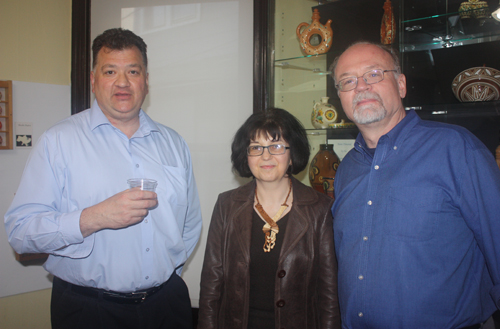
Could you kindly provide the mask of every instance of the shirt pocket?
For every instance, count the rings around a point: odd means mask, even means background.
[[[411,241],[423,241],[432,239],[435,233],[439,215],[443,199],[443,192],[440,188],[400,187],[392,187],[389,191],[389,200],[385,218],[384,231],[387,235],[400,240]]]
[[[159,197],[164,196],[170,204],[175,205],[182,208],[187,207],[188,203],[187,192],[188,186],[187,181],[185,175],[186,175],[185,168],[181,167],[163,166],[163,179],[160,179],[157,189],[157,193]]]

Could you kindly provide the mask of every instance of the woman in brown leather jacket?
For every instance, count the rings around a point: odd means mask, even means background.
[[[236,189],[220,194],[214,209],[209,230],[201,281],[200,304],[198,329],[221,328],[263,329],[272,328],[322,329],[341,328],[337,296],[337,266],[334,249],[331,208],[333,200],[296,180],[291,176],[304,170],[308,163],[310,151],[306,133],[303,127],[294,116],[281,109],[270,109],[250,116],[236,134],[233,141],[231,159],[235,170],[243,177],[254,177],[253,181]]]

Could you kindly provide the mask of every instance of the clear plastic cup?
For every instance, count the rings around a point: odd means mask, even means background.
[[[137,187],[140,187],[142,191],[143,190],[155,192],[156,187],[158,183],[157,182],[157,181],[152,179],[138,178],[132,178],[127,180],[130,189]]]

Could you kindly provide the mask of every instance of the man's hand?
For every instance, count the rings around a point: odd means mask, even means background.
[[[157,196],[155,192],[140,190],[140,187],[123,191],[105,200],[100,203],[83,210],[80,219],[80,227],[83,237],[86,237],[93,233],[103,229],[118,229],[127,227],[142,221],[147,215],[149,209],[156,207],[158,203]]]

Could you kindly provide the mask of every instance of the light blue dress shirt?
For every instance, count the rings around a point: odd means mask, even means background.
[[[334,239],[338,262],[339,298],[343,328],[418,329],[455,329],[479,323],[487,319],[500,305],[500,171],[490,151],[468,131],[460,127],[422,120],[412,110],[398,125],[380,139],[372,157],[361,135],[357,138],[354,149],[349,152],[340,164],[335,178]]]
[[[111,125],[95,101],[91,108],[61,121],[43,134],[31,153],[22,177],[19,188],[5,217],[5,224],[10,244],[19,253],[50,253],[49,257],[44,266],[47,271],[60,278],[74,284],[122,292],[130,292],[149,288],[165,282],[175,270],[180,274],[182,267],[192,252],[199,238],[202,223],[200,205],[188,146],[179,134],[171,129],[153,121],[141,110],[139,115],[140,127],[130,139],[118,129]],[[158,204],[141,223],[122,229],[105,229],[83,238],[79,225],[79,221],[82,210],[98,203],[128,188],[127,183],[128,178],[147,178],[157,180]]]

